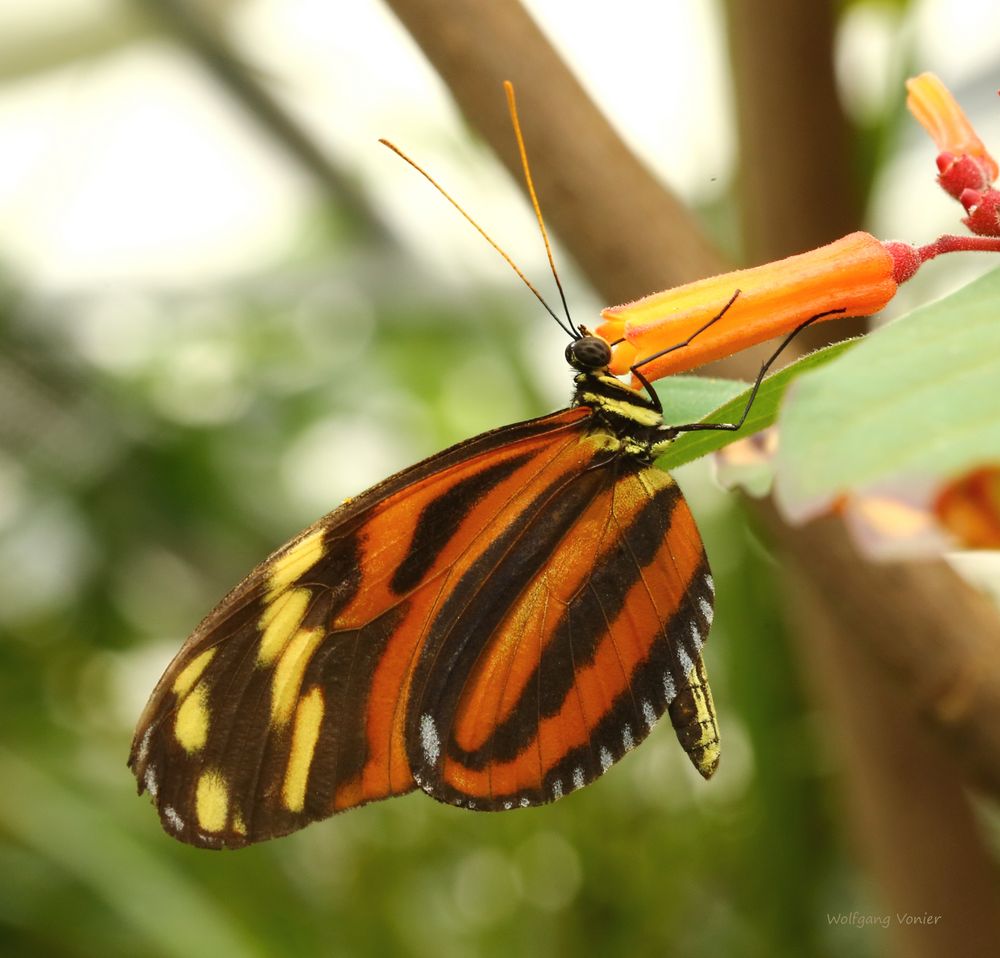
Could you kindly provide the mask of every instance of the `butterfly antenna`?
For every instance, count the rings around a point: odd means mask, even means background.
[[[550,268],[558,290],[567,321],[575,337],[582,336],[572,320],[563,288],[556,269],[550,243],[533,182],[517,110],[514,86],[510,81],[504,81],[503,85],[506,93],[511,120],[519,152],[526,183],[541,232]]]
[[[381,137],[378,141],[392,151],[422,175],[479,233],[503,258],[521,280],[534,295],[548,313],[567,334],[576,339],[580,336],[571,325],[568,329],[565,323],[551,308],[536,288],[528,279],[507,253],[500,247],[456,200],[424,169],[393,143]]]

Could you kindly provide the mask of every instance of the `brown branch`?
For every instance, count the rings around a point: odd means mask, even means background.
[[[832,66],[835,11],[831,2],[802,3],[798,0],[727,0],[728,38],[736,97],[740,156],[739,187],[744,250],[748,262],[766,262],[830,242],[861,226],[860,195],[853,182],[849,129],[837,96]]]
[[[537,189],[547,218],[582,269],[609,303],[618,303],[722,269],[724,264],[691,214],[628,149],[520,5],[512,2],[476,3],[462,0],[387,0],[442,77],[467,119],[484,137],[520,184],[522,174],[501,85],[510,79],[517,88],[521,120]],[[639,237],[646,250],[656,250],[656,256],[634,257]]]
[[[836,12],[830,0],[803,4],[797,0],[726,0],[727,30],[737,108],[740,161],[738,177],[744,256],[748,263],[768,262],[830,242],[862,226],[860,193],[854,181],[850,139],[851,133],[836,91],[832,59]],[[866,318],[851,318],[832,324],[820,324],[805,332],[797,347],[805,352],[835,340],[860,335],[868,329]]]
[[[940,561],[882,564],[865,563],[858,556],[840,521],[831,517],[791,531],[770,507],[757,510],[792,567],[806,571],[829,617],[837,623],[840,642],[862,646],[893,674],[911,706],[933,723],[970,778],[995,795],[1000,795],[1000,657],[996,654],[999,632],[996,606]]]
[[[798,578],[793,611],[800,626],[796,644],[814,692],[829,718],[834,747],[847,774],[841,776],[858,854],[877,879],[881,901],[878,913],[890,913],[891,922],[886,932],[893,953],[906,958],[938,958],[953,955],[992,957],[1000,940],[1000,910],[997,906],[995,865],[979,832],[969,801],[959,786],[960,772],[953,753],[922,723],[898,683],[856,643],[847,641],[833,629],[829,606],[839,599]],[[941,916],[935,924],[906,925],[895,922],[895,914]],[[885,954],[891,949],[875,945],[874,951]],[[859,564],[859,579],[866,569]],[[785,565],[794,571],[795,561]]]

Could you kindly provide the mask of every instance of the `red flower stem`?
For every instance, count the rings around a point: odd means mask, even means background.
[[[917,248],[921,264],[942,254],[953,252],[978,251],[1000,252],[1000,238],[994,237],[972,236],[963,236],[946,234],[931,243],[921,246]]]
[[[931,243],[918,247],[898,241],[883,242],[883,246],[893,259],[893,279],[898,284],[902,284],[911,278],[924,263],[944,253],[973,251],[1000,252],[1000,237],[975,235],[963,236],[946,234]]]

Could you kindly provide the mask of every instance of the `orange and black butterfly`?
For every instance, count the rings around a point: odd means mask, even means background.
[[[655,392],[647,399],[608,373],[609,344],[571,325],[566,357],[576,372],[570,408],[469,439],[391,477],[331,512],[261,563],[201,623],[166,670],[139,720],[129,761],[142,791],[150,792],[165,829],[177,839],[205,847],[236,847],[285,834],[346,809],[420,788],[440,801],[476,810],[494,811],[549,803],[593,781],[644,738],[667,711],[681,744],[702,776],[711,776],[720,758],[716,718],[701,653],[713,618],[714,585],[698,530],[676,482],[653,462],[681,430],[723,426],[665,427]]]

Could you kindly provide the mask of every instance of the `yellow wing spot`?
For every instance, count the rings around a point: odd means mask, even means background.
[[[183,699],[201,676],[215,654],[217,650],[213,648],[201,653],[186,666],[178,675],[172,687],[173,692],[179,697]]]
[[[268,578],[266,600],[272,599],[281,593],[320,560],[324,553],[323,538],[324,530],[321,526],[290,547],[288,551],[273,562]]]
[[[235,811],[232,818],[231,827],[234,833],[245,837],[247,833],[246,826],[242,815],[239,811]]]
[[[298,703],[292,737],[290,754],[282,789],[282,802],[289,811],[299,812],[303,810],[309,773],[311,767],[324,713],[324,699],[320,687],[314,686]]]
[[[190,755],[203,748],[207,739],[210,719],[207,704],[207,689],[202,683],[197,685],[185,699],[178,710],[175,717],[174,733],[177,741]]]
[[[225,828],[229,804],[229,789],[225,780],[218,771],[205,771],[199,778],[196,790],[196,816],[200,828],[207,832],[219,832]]]
[[[260,625],[263,631],[257,657],[258,664],[262,666],[271,665],[284,650],[290,638],[299,628],[306,613],[311,597],[309,589],[290,589],[271,599],[260,620]]]
[[[272,681],[271,702],[271,717],[273,725],[283,726],[290,720],[300,689],[304,672],[315,650],[324,636],[324,630],[319,628],[299,630],[289,642],[277,664]]]

